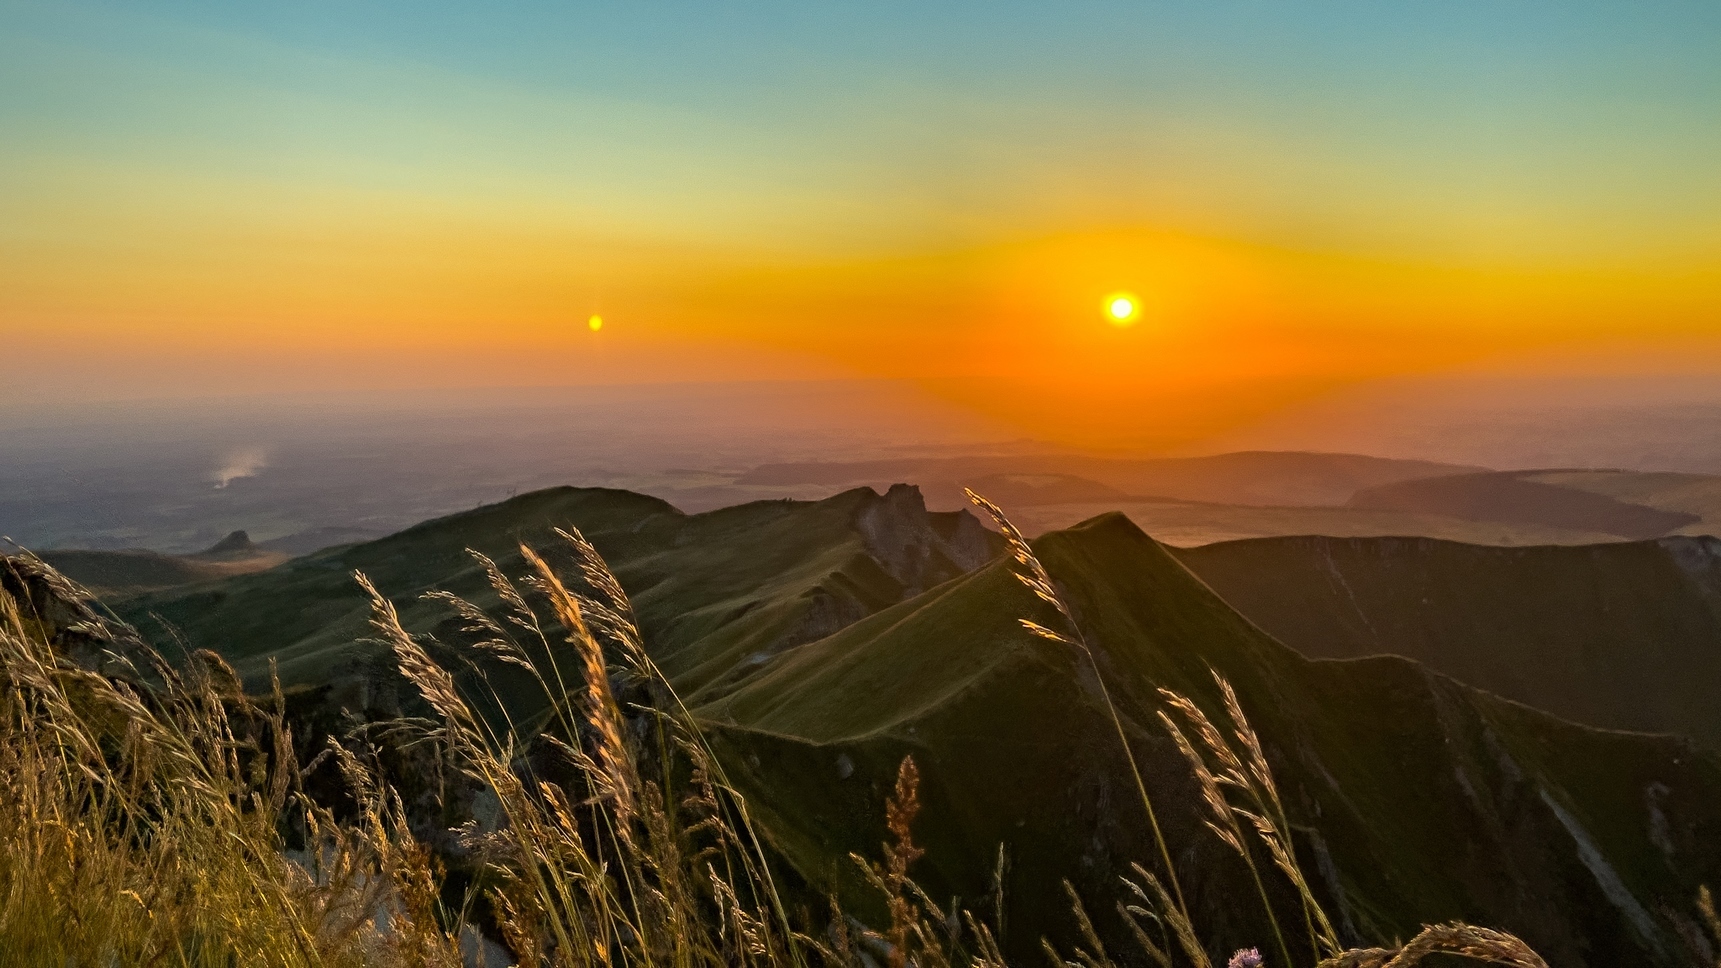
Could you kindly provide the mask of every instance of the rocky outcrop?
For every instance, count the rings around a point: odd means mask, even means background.
[[[856,515],[855,525],[863,538],[869,555],[903,586],[905,599],[982,565],[997,553],[1001,542],[968,511],[929,513],[919,487],[898,483],[875,501],[867,503]]]
[[[264,552],[253,541],[245,530],[237,530],[230,533],[211,547],[190,557],[203,559],[222,560],[233,558],[249,558]]]

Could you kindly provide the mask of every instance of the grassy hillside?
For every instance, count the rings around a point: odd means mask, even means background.
[[[557,488],[432,521],[377,541],[321,551],[265,573],[117,601],[116,611],[151,636],[168,642],[164,619],[191,647],[221,650],[254,687],[264,684],[273,658],[286,685],[339,685],[334,701],[360,708],[394,706],[384,649],[368,643],[368,603],[350,574],[361,570],[394,598],[409,629],[460,638],[445,606],[419,598],[432,589],[450,590],[489,609],[501,608],[484,570],[465,550],[475,548],[510,573],[519,573],[521,541],[554,549],[553,528],[576,526],[595,544],[627,586],[658,661],[687,694],[725,687],[725,678],[786,648],[824,635],[979,564],[992,554],[996,539],[968,514],[928,514],[913,488],[899,487],[881,496],[869,490],[851,491],[820,502],[760,502],[689,516],[656,498],[610,489]]]
[[[516,541],[545,543],[553,526],[575,523],[595,542],[633,598],[649,648],[708,733],[774,846],[808,885],[834,888],[867,911],[847,852],[871,853],[884,835],[881,808],[903,754],[921,763],[925,809],[916,834],[929,850],[916,872],[934,896],[985,904],[1000,844],[1008,854],[1006,947],[1017,963],[1033,962],[1042,933],[1067,943],[1076,939],[1059,879],[1075,882],[1108,941],[1128,951],[1112,907],[1129,864],[1154,854],[1093,669],[1077,652],[1025,633],[1019,616],[1054,622],[1000,562],[980,567],[997,549],[971,516],[927,514],[915,490],[851,491],[821,502],[762,502],[694,516],[629,492],[560,488],[428,523],[386,539],[303,557],[273,571],[121,602],[126,616],[165,615],[193,646],[221,649],[254,684],[277,656],[286,681],[326,693],[329,705],[382,714],[400,706],[379,645],[365,645],[367,605],[347,573],[362,569],[395,601],[406,629],[459,642],[460,625],[419,593],[448,588],[494,611],[500,604],[465,547],[479,548],[517,575]],[[1721,761],[1678,739],[1584,728],[1468,688],[1403,658],[1314,663],[1271,639],[1121,515],[1108,515],[1036,543],[1073,604],[1160,809],[1180,874],[1215,953],[1267,942],[1265,919],[1240,861],[1205,830],[1191,772],[1154,718],[1164,685],[1218,708],[1210,668],[1230,678],[1257,722],[1292,815],[1299,853],[1349,941],[1410,937],[1422,922],[1455,917],[1517,931],[1560,966],[1675,964],[1682,917],[1699,882],[1721,874]],[[540,703],[498,669],[493,679],[524,714]],[[1268,885],[1281,913],[1296,910],[1287,887]]]
[[[1367,938],[1407,937],[1423,921],[1456,916],[1500,925],[1529,939],[1556,965],[1672,964],[1679,926],[1662,913],[1721,870],[1720,761],[1676,739],[1591,730],[1479,693],[1400,658],[1315,663],[1276,643],[1228,607],[1163,548],[1115,514],[1039,540],[1038,548],[1078,611],[1158,801],[1189,890],[1220,947],[1261,943],[1263,926],[1238,861],[1200,827],[1198,799],[1183,761],[1152,718],[1164,685],[1217,705],[1208,667],[1232,679],[1265,739],[1311,866],[1321,870],[1345,931]],[[832,869],[831,854],[878,839],[875,800],[897,758],[912,751],[928,781],[933,895],[983,895],[998,844],[1004,844],[1014,864],[1007,886],[1013,949],[1025,957],[1041,932],[1062,933],[1057,877],[1068,876],[1091,898],[1109,899],[1128,863],[1153,853],[1090,668],[1070,649],[1029,636],[1013,620],[1020,613],[1052,621],[1000,563],[783,655],[730,695],[695,710],[721,729],[784,850],[810,878]],[[1119,940],[1119,923],[1096,914],[1103,933]]]
[[[943,858],[967,830],[920,822],[926,802],[911,759],[902,758],[885,808],[888,830],[870,904],[806,894],[767,846],[809,820],[800,799],[762,831],[763,799],[742,800],[682,706],[633,717],[614,695],[603,645],[577,616],[631,611],[594,553],[578,548],[599,599],[576,605],[540,559],[530,558],[568,635],[579,712],[556,728],[591,755],[522,757],[513,739],[484,733],[426,650],[436,643],[401,627],[391,606],[372,592],[376,626],[436,718],[390,724],[385,773],[365,742],[351,738],[333,750],[342,781],[304,798],[301,783],[327,756],[301,766],[296,724],[277,703],[248,701],[219,657],[199,652],[178,674],[163,667],[146,686],[110,651],[88,655],[107,675],[73,657],[97,644],[154,664],[124,630],[105,626],[74,587],[27,556],[0,562],[0,787],[0,900],[0,951],[17,964],[449,965],[483,963],[877,968],[877,964],[1001,967],[1033,949],[1007,917],[1001,896],[950,900],[948,919],[908,878],[923,878],[921,840]],[[718,757],[772,794],[818,776],[816,746],[749,731]],[[1544,961],[1512,935],[1453,923],[1422,930],[1399,961],[1424,963],[1413,948],[1479,945],[1514,964],[1537,968]],[[1150,937],[1165,920],[1178,925],[1194,966],[1226,959],[1207,933],[1248,894],[1227,893],[1220,906],[1197,903],[1198,924],[1166,905],[1143,926]],[[651,769],[653,723],[671,730],[693,771]],[[1087,927],[1078,959],[1093,968],[1133,965],[1130,953],[1114,960]],[[1350,951],[1324,926],[1325,949],[1344,963],[1378,963],[1394,951]],[[1249,790],[1270,782],[1263,753],[1245,753],[1255,779],[1236,779]],[[850,818],[829,815],[817,843],[835,863],[831,833]],[[1292,831],[1274,792],[1266,811],[1282,831]],[[644,673],[634,646],[618,641],[628,667]],[[856,777],[856,763],[839,755],[838,779]],[[1284,965],[1315,963],[1285,950]],[[1079,801],[1103,818],[1108,804]],[[1079,920],[1059,897],[1067,926]]]
[[[1721,540],[1683,537],[1582,547],[1490,548],[1429,539],[1292,537],[1235,542],[1177,551],[1178,557],[1240,612],[1276,638],[1314,658],[1346,658],[1389,653],[1411,657],[1468,683],[1584,723],[1613,728],[1678,732],[1721,748],[1721,707],[1714,702],[1714,684],[1721,681]]]

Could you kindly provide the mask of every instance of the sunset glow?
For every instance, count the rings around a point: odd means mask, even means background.
[[[356,387],[381,379],[433,386],[879,377],[918,380],[953,399],[1038,397],[1034,408],[984,404],[1026,432],[1091,446],[1185,439],[1322,388],[1406,374],[1581,358],[1606,371],[1618,355],[1721,363],[1721,186],[1717,15],[1613,5],[1586,18],[1552,8],[1424,10],[1293,5],[1232,16],[1204,5],[1157,12],[1104,4],[1077,18],[1027,6],[980,23],[947,11],[885,14],[804,11],[793,15],[512,10],[478,24],[451,4],[406,15],[388,7],[263,15],[188,3],[141,8],[96,3],[13,7],[0,16],[0,124],[0,332],[10,349],[13,399],[86,391],[122,396]],[[599,300],[626,329],[570,322],[567,306]],[[1129,416],[1151,402],[1163,416],[1151,428]]]

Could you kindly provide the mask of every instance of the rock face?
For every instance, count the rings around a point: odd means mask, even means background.
[[[878,500],[865,504],[856,515],[854,522],[872,558],[903,586],[905,599],[985,563],[998,552],[996,540],[969,511],[929,513],[919,487],[896,483]]]
[[[888,606],[896,604],[985,564],[998,553],[999,538],[984,528],[968,511],[929,513],[918,487],[899,483],[880,496],[866,488],[852,493],[858,497],[851,523],[860,540],[865,562],[850,562],[847,568],[824,577],[803,595],[799,616],[770,645],[748,657],[747,666],[756,666],[783,651],[830,636]],[[866,572],[875,569],[885,581],[865,581]]]

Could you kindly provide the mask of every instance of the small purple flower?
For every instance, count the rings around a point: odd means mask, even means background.
[[[1227,964],[1227,968],[1261,968],[1264,962],[1261,954],[1258,948],[1238,949],[1231,957]]]

